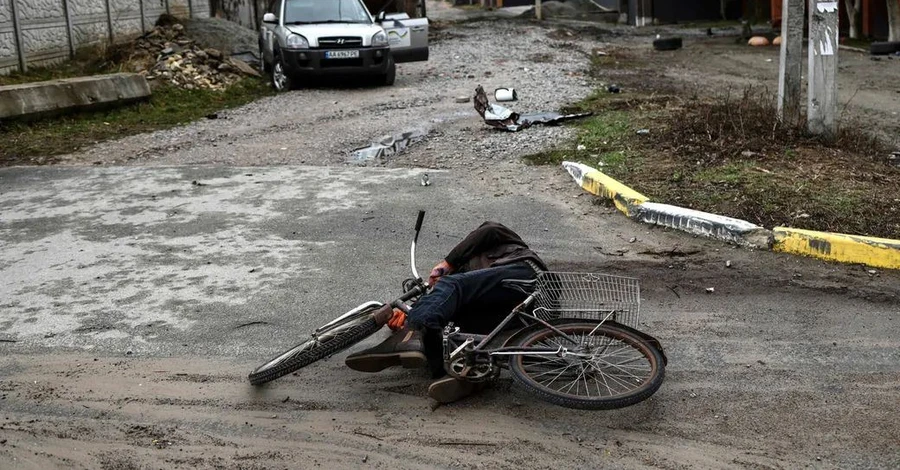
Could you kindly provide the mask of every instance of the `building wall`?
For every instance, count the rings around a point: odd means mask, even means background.
[[[0,0],[0,74],[8,73],[19,69],[21,52],[27,67],[48,65],[68,58],[73,50],[113,40],[118,41],[133,37],[152,28],[157,18],[168,10],[178,17],[210,17],[209,0]],[[13,5],[17,15],[13,16]],[[143,19],[141,13],[143,7]]]

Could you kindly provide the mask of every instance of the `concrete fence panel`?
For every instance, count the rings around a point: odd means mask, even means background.
[[[152,28],[159,15],[168,12],[181,18],[210,16],[210,0],[0,0],[0,75],[35,66],[46,66],[67,59],[79,48],[111,42],[125,41]]]

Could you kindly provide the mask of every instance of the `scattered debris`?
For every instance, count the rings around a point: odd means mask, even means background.
[[[867,272],[869,275],[873,276],[878,274],[878,271],[873,269],[869,270],[867,270]]]
[[[421,177],[421,179],[420,184],[423,186],[430,186],[431,184],[429,177],[427,173],[424,173]]]
[[[467,441],[449,441],[447,442],[440,442],[437,444],[441,445],[464,446],[496,446],[496,443],[485,442]]]
[[[171,25],[157,26],[135,40],[133,51],[127,60],[134,69],[148,80],[164,81],[181,88],[190,90],[197,89],[223,90],[240,79],[242,75],[260,77],[259,72],[246,61],[241,59],[253,60],[249,57],[228,57],[219,50],[211,48],[202,48],[186,35],[183,25],[176,23]]]
[[[555,125],[568,120],[589,116],[594,113],[581,113],[564,115],[553,112],[538,113],[521,115],[501,106],[490,103],[482,86],[479,85],[476,89],[474,104],[476,110],[484,119],[487,124],[491,126],[513,132],[528,128],[535,124]]]
[[[287,395],[282,401],[282,403],[287,403],[290,399],[289,395],[288,397]]]
[[[210,120],[214,120],[219,118],[218,113],[211,113],[206,116],[206,118]]]
[[[354,430],[353,432],[354,434],[363,436],[371,438],[380,441],[384,440],[383,439],[374,435],[363,432],[358,430]]]
[[[607,91],[610,93],[618,94],[622,90],[617,85],[613,84],[607,87]]]
[[[673,292],[676,296],[679,300],[680,299],[680,295],[676,290],[677,286],[667,286],[667,288]]]
[[[650,134],[650,130],[648,129],[640,129],[637,131],[637,135],[648,135]]]
[[[782,43],[782,38],[779,34],[772,42],[772,45],[776,46],[780,46]]]
[[[714,287],[710,287],[706,288],[706,293],[714,293],[715,291]]]
[[[0,339],[0,343],[17,343],[18,341],[19,340],[9,339]]]
[[[403,133],[397,136],[385,136],[380,140],[366,147],[354,150],[351,154],[350,159],[350,163],[363,164],[375,160],[382,162],[389,157],[399,154],[409,146],[424,139],[427,135],[427,132],[422,130],[411,130]]]
[[[732,267],[732,262],[731,260],[727,260],[725,264],[725,266],[729,268]]]
[[[44,338],[52,338],[56,336],[56,334],[52,332],[48,333],[47,332],[44,336]]]
[[[499,102],[515,101],[518,100],[518,96],[516,90],[511,88],[497,88],[495,91],[495,99]]]
[[[470,97],[466,96],[459,96],[455,98],[455,102],[458,103],[468,103],[470,99]]]
[[[192,185],[200,187],[205,186],[207,186],[207,184],[200,182],[196,180],[195,180],[191,182]]]
[[[632,237],[629,239],[629,243],[635,243],[637,239],[635,238],[637,237]]]
[[[766,37],[762,36],[754,36],[748,41],[748,45],[757,47],[770,45],[770,41]]]
[[[249,326],[258,325],[268,325],[271,323],[264,321],[254,321],[246,323],[233,327],[235,328],[232,329],[237,329]]]

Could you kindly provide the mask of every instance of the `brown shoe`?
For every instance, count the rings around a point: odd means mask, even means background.
[[[348,355],[344,363],[352,369],[364,372],[378,372],[388,367],[399,366],[406,368],[421,368],[427,366],[427,360],[424,350],[422,332],[406,327],[393,334],[383,342],[372,348]]]
[[[430,397],[442,404],[452,403],[468,396],[475,392],[484,389],[484,383],[474,383],[447,376],[432,383],[429,387],[427,392]]]

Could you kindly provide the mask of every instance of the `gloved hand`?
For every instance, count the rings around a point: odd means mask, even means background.
[[[405,324],[407,316],[406,313],[399,309],[393,309],[393,313],[387,324],[391,330],[396,331],[402,329]]]
[[[441,262],[434,267],[430,274],[428,282],[429,282],[429,285],[434,286],[441,277],[452,272],[452,268],[447,262],[442,260]]]

